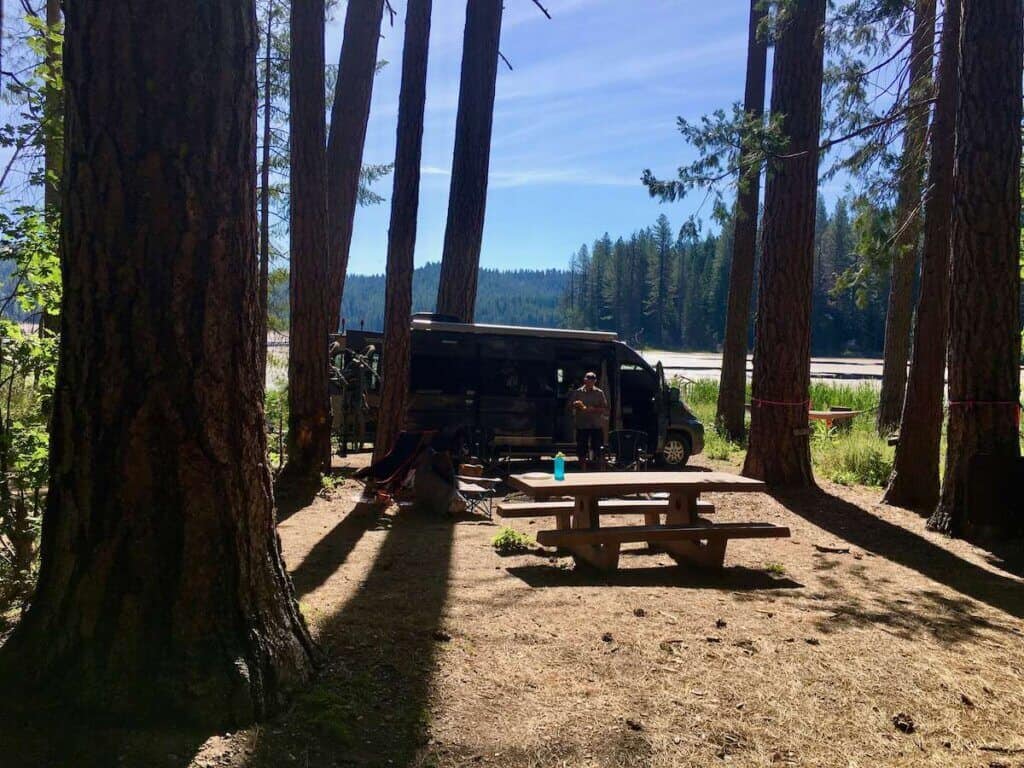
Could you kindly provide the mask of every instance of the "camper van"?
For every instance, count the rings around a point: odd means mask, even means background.
[[[595,371],[611,405],[608,430],[638,430],[647,434],[648,450],[660,465],[680,467],[703,449],[704,427],[682,401],[678,388],[667,386],[660,363],[654,368],[614,333],[465,323],[437,314],[417,314],[412,317],[412,351],[409,405],[405,429],[428,430],[454,426],[464,427],[482,456],[493,459],[509,456],[550,456],[560,450],[571,456],[575,448],[573,416],[569,403],[572,391],[581,386],[585,372]],[[371,442],[380,391],[380,370],[383,336],[380,332],[351,331],[333,338],[337,391],[346,390],[336,401],[348,410],[337,423],[341,432],[359,430],[358,442]]]

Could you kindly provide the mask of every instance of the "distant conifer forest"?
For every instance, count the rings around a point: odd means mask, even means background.
[[[610,330],[637,346],[713,351],[721,348],[727,300],[732,224],[726,219],[717,233],[701,233],[690,223],[675,230],[664,213],[650,226],[617,238],[606,233],[570,256],[567,269],[527,270],[480,269],[476,316],[477,322]],[[885,269],[865,269],[856,249],[869,248],[886,226],[884,215],[868,210],[851,211],[847,200],[839,199],[830,211],[823,200],[818,202],[813,300],[812,344],[815,354],[878,356],[883,346],[885,300],[888,288]],[[381,329],[384,323],[384,275],[349,275],[341,312],[349,328]],[[430,262],[414,271],[413,307],[417,311],[433,311],[441,266]]]

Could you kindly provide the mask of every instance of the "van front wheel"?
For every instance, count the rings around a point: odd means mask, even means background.
[[[691,454],[689,437],[680,433],[671,433],[667,437],[661,455],[662,463],[671,468],[681,468],[686,465]]]

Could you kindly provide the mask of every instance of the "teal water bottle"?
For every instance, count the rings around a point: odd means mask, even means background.
[[[554,456],[554,471],[553,476],[556,481],[563,481],[565,478],[565,456],[560,452]]]

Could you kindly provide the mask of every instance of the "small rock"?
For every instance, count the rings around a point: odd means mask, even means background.
[[[744,709],[745,705],[745,702],[741,702],[736,705],[736,710],[740,710]]]
[[[716,636],[708,636],[705,638],[707,643],[720,643],[722,639]]]
[[[449,642],[452,638],[450,634],[442,630],[435,630],[432,634],[434,640],[440,642]]]
[[[611,632],[606,632],[602,634],[601,639],[604,642],[609,643],[613,642],[613,636]]]
[[[642,608],[636,608],[633,610],[633,614],[635,617],[642,618],[646,616],[646,611]]]
[[[974,703],[970,697],[964,693],[960,693],[960,699],[963,704],[968,707],[974,707]]]
[[[805,642],[810,645],[815,646],[820,645],[820,640],[812,637],[813,638],[805,638]]]
[[[643,725],[640,721],[631,719],[626,719],[626,724],[631,730],[635,731],[639,731],[643,730]]]
[[[893,716],[892,721],[895,727],[900,731],[907,734],[911,734],[915,732],[916,726],[911,716],[905,713],[898,713],[897,715]]]
[[[724,619],[718,618],[715,622],[715,626],[720,629],[726,627],[727,623]]]

